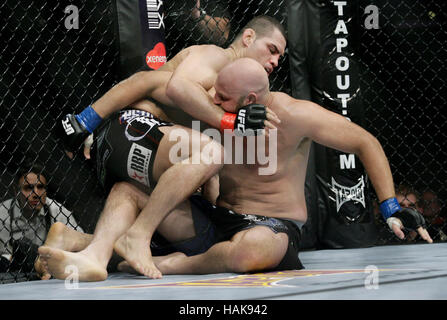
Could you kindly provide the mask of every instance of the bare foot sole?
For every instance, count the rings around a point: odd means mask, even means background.
[[[157,279],[162,277],[161,272],[157,268],[154,263],[152,257],[149,244],[145,239],[133,238],[127,234],[123,234],[115,243],[114,248],[115,252],[127,261],[130,267],[134,269],[137,272],[147,277]]]
[[[93,259],[80,252],[76,253],[68,252],[60,249],[43,246],[39,248],[40,258],[45,269],[54,277],[58,279],[64,280],[70,277],[76,278],[80,281],[104,281],[107,277],[107,270]]]

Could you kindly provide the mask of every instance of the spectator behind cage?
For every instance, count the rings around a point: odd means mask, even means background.
[[[230,28],[230,15],[228,11],[228,5],[226,0],[217,1],[203,0],[189,0],[187,1],[181,1],[169,2],[165,4],[166,43],[170,54],[174,55],[184,48],[188,46],[199,44],[214,44],[220,46],[224,46],[228,40]]]
[[[446,217],[442,213],[441,209],[442,205],[436,193],[430,190],[423,191],[420,201],[420,206],[422,210],[422,213],[427,223],[427,230],[433,239],[434,240],[447,241],[447,221]]]
[[[406,184],[402,183],[396,189],[396,198],[402,208],[411,208],[415,209],[421,213],[422,213],[422,208],[418,205],[420,204],[419,199],[420,197],[418,192],[413,188]],[[413,241],[418,240],[418,235],[416,231],[412,231],[406,236],[407,241]]]
[[[47,197],[47,179],[43,173],[43,168],[41,164],[27,163],[24,166],[18,169],[14,182],[14,191],[16,196],[1,203],[0,206],[0,253],[1,257],[0,272],[20,271],[21,272],[31,272],[33,268],[34,262],[37,257],[37,250],[39,246],[43,244],[51,224],[58,221],[78,230],[82,231],[72,216],[71,212],[55,201]]]
[[[417,209],[420,213],[422,211],[419,205],[419,193],[414,189],[406,184],[400,184],[396,189],[396,197],[401,207]]]

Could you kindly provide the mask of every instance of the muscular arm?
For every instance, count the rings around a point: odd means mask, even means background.
[[[224,114],[223,110],[213,103],[213,99],[207,92],[213,86],[219,71],[229,60],[225,55],[222,49],[214,46],[206,46],[194,51],[189,54],[175,70],[167,86],[166,93],[169,98],[179,107],[194,118],[201,120],[216,128],[220,128],[220,122]]]
[[[161,71],[143,71],[135,74],[114,86],[92,105],[92,107],[98,114],[101,118],[105,118],[112,113],[120,110],[141,99],[149,96],[166,105],[173,105],[171,100],[166,95],[166,86],[173,72]]]
[[[303,102],[296,116],[297,126],[300,127],[301,134],[310,138],[319,144],[348,153],[352,153],[357,155],[361,161],[373,185],[379,200],[382,201],[395,196],[393,177],[391,171],[388,160],[381,145],[377,139],[364,129],[339,115],[310,102]]]
[[[297,108],[294,108],[292,117],[294,124],[298,129],[296,130],[299,136],[306,136],[318,143],[343,152],[356,154],[360,159],[375,189],[379,202],[383,201],[384,207],[381,211],[390,228],[402,240],[405,236],[402,230],[404,227],[413,230],[417,230],[423,239],[430,243],[433,242],[424,225],[424,218],[417,210],[409,211],[404,211],[396,202],[393,179],[389,163],[381,145],[375,137],[359,126],[339,115],[310,102],[296,101]]]

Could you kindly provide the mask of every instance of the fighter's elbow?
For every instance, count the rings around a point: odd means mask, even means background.
[[[167,84],[166,89],[166,94],[168,98],[175,102],[179,101],[181,99],[183,92],[183,85],[181,79],[180,79],[176,77],[172,77]]]
[[[144,87],[146,82],[147,71],[142,71],[136,73],[125,79],[117,83],[112,89],[118,92],[118,91],[125,92],[129,92],[129,90],[135,91],[135,88]]]
[[[358,140],[359,144],[358,146],[358,150],[356,153],[361,157],[372,152],[376,154],[380,153],[381,154],[383,153],[383,149],[381,144],[378,139],[368,132],[367,134],[360,136]]]
[[[149,74],[149,71],[140,71],[135,73],[128,78],[124,80],[121,82],[119,83],[129,83],[129,85],[133,85],[133,86],[137,85],[140,86],[147,82],[147,78]]]

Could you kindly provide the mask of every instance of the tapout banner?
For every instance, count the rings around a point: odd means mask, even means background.
[[[297,98],[311,100],[328,109],[339,114],[361,126],[364,126],[364,113],[360,85],[360,70],[355,52],[356,40],[356,28],[362,27],[359,21],[358,2],[353,0],[339,1],[319,0],[290,0],[288,19],[290,67],[293,95]],[[369,180],[362,164],[356,155],[343,153],[314,143],[309,163],[306,187],[309,222],[304,227],[303,237],[307,236],[308,244],[317,247],[341,248],[364,247],[373,245],[377,238],[377,231],[374,223]]]

